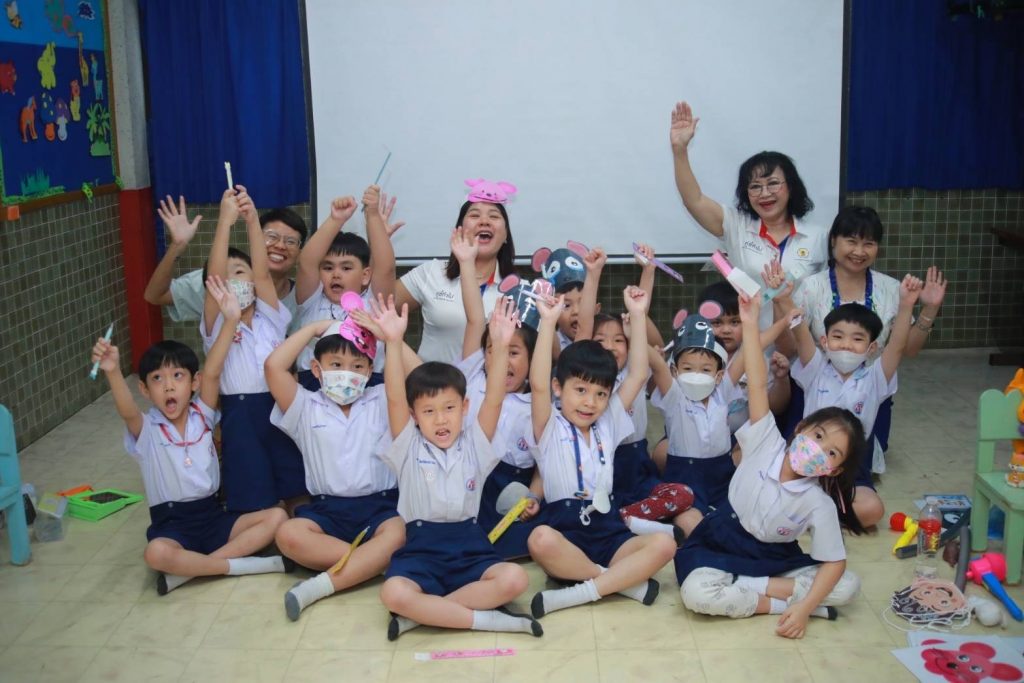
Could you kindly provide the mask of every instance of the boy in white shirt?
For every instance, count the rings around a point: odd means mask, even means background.
[[[237,299],[216,276],[208,282],[208,289],[228,322],[208,352],[204,372],[200,375],[198,358],[188,346],[171,340],[159,342],[145,352],[139,362],[140,390],[155,405],[145,414],[140,411],[120,370],[118,348],[101,337],[93,347],[92,360],[99,363],[110,384],[115,405],[126,426],[125,449],[140,465],[151,517],[144,557],[146,564],[158,572],[158,594],[163,595],[196,576],[231,575],[290,571],[295,565],[278,557],[249,557],[270,543],[278,526],[288,517],[280,507],[244,514],[225,512],[216,498],[221,476],[211,433],[221,415],[212,407],[218,404],[219,378],[240,312]]]

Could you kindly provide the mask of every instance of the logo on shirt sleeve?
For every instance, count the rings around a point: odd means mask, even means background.
[[[517,442],[517,447],[520,451],[524,451],[524,452],[529,450],[529,445],[525,437],[520,437]]]
[[[476,484],[475,477],[470,477],[466,482],[466,491],[473,492],[476,488]]]
[[[776,533],[780,536],[786,537],[793,534],[793,529],[786,527],[781,527],[781,526],[777,528]]]

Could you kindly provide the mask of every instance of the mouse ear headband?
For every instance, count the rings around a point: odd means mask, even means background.
[[[552,285],[545,280],[539,278],[531,282],[522,280],[515,274],[504,277],[498,287],[501,294],[512,300],[517,310],[520,323],[531,328],[535,331],[539,329],[540,321],[540,315],[536,305],[537,298],[546,298],[552,296],[554,292]]]
[[[470,188],[466,201],[475,202],[484,202],[504,205],[517,191],[516,185],[503,181],[493,182],[481,178],[479,179],[468,179],[463,182]]]
[[[724,348],[715,338],[710,320],[722,316],[723,308],[715,301],[706,301],[699,306],[698,313],[692,315],[685,309],[680,309],[676,314],[673,320],[673,327],[675,331],[672,346],[673,358],[684,350],[697,348],[709,350],[719,356],[725,366],[728,362],[728,355]]]
[[[350,341],[362,353],[374,361],[377,351],[377,341],[375,336],[368,330],[357,324],[350,314],[355,310],[364,310],[364,304],[361,296],[351,291],[345,293],[342,297],[340,303],[346,314],[345,319],[331,324],[320,338],[336,334]]]

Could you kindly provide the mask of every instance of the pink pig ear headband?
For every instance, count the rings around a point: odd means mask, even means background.
[[[503,181],[493,182],[481,178],[479,179],[468,179],[464,181],[470,190],[466,199],[471,202],[484,202],[504,205],[517,191],[516,185]]]
[[[375,359],[377,348],[376,338],[370,331],[358,325],[351,316],[353,310],[364,310],[364,304],[362,298],[354,292],[346,292],[342,297],[340,303],[342,307],[348,314],[344,320],[333,323],[321,337],[337,334],[353,343],[360,352],[368,356],[371,360]]]

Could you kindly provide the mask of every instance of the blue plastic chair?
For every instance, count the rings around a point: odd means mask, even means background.
[[[25,565],[30,561],[31,557],[28,529],[24,506],[13,419],[8,409],[0,404],[0,508],[5,514],[7,530],[10,541],[11,562],[16,565]]]

